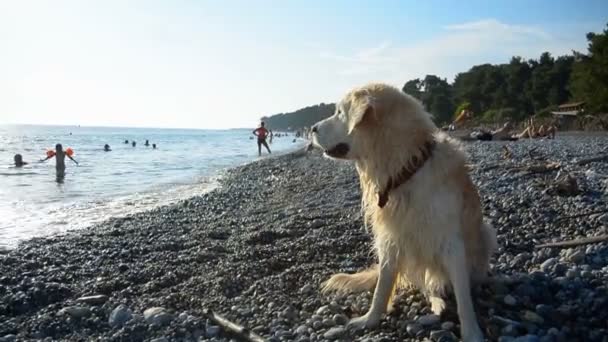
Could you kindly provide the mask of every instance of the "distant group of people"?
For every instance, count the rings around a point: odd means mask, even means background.
[[[77,165],[79,163],[73,158],[74,152],[70,147],[64,150],[62,144],[56,144],[55,150],[47,150],[45,158],[38,161],[44,162],[50,159],[55,158],[56,162],[56,174],[58,182],[62,182],[65,176],[65,158],[67,157]],[[29,164],[29,163],[23,160],[23,156],[20,154],[14,154],[14,167],[19,168],[23,167]],[[109,144],[104,144],[103,150],[106,152],[112,151]],[[144,146],[150,146],[149,140],[146,140]],[[157,148],[156,144],[151,144],[153,150]],[[137,142],[133,141],[131,146],[135,147]],[[130,142],[126,139],[123,143],[127,144]]]
[[[146,140],[144,144],[146,147],[150,146],[149,140]],[[151,145],[153,149],[156,149],[157,145],[155,143],[151,144]],[[132,141],[131,144],[134,147],[136,147],[136,141]],[[124,144],[129,144],[129,140],[128,139],[124,141]]]
[[[482,129],[471,133],[471,137],[478,140],[485,141],[495,140],[500,141],[515,141],[521,139],[530,139],[541,138],[554,139],[557,131],[557,125],[541,125],[537,128],[532,118],[526,122],[526,125],[520,133],[513,133],[513,125],[509,122],[505,123],[502,128],[490,131]]]

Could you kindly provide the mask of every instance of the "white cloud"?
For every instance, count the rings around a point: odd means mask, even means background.
[[[322,53],[321,57],[334,63],[338,75],[350,79],[355,82],[365,82],[373,80],[379,80],[399,84],[416,77],[423,77],[427,74],[434,74],[452,80],[456,73],[467,70],[474,65],[486,63],[507,63],[511,56],[521,56],[525,58],[537,58],[543,51],[548,51],[555,55],[569,54],[572,49],[584,50],[586,45],[584,35],[575,38],[569,37],[561,37],[534,26],[514,25],[501,22],[495,19],[485,19],[477,21],[455,24],[444,27],[443,31],[430,39],[409,44],[407,43],[398,45],[384,42],[374,47],[361,49],[349,56],[331,52]]]

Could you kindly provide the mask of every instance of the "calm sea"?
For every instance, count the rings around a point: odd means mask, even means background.
[[[18,241],[30,237],[59,233],[71,229],[81,228],[114,216],[122,216],[167,204],[205,192],[213,188],[218,175],[225,169],[258,159],[256,140],[251,140],[251,129],[221,130],[102,128],[63,126],[0,126],[0,247],[14,247]],[[76,165],[66,158],[66,175],[63,183],[56,182],[54,158],[44,163],[37,162],[57,143],[61,143],[65,149],[71,147],[75,152],[74,157],[81,165]],[[275,155],[304,146],[304,142],[290,135],[286,137],[275,137],[270,147]],[[22,168],[13,168],[11,164],[16,153],[20,153],[29,165]],[[144,146],[145,140],[158,145],[156,149]],[[124,143],[125,139],[137,142],[136,148]],[[108,143],[113,151],[105,152],[102,147]]]

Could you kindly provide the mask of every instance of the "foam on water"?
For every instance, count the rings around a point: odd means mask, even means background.
[[[34,236],[42,236],[84,227],[111,217],[122,216],[168,204],[206,192],[217,185],[216,179],[222,170],[257,159],[257,142],[250,139],[251,130],[188,130],[166,129],[99,128],[33,126],[0,126],[0,247],[14,247],[19,240]],[[56,143],[73,148],[80,167],[66,159],[66,176],[63,183],[56,183],[54,159],[42,163],[36,162],[45,155],[46,149],[54,148]],[[274,138],[271,148],[275,154],[288,151],[302,146],[304,142],[299,139],[295,144],[291,135],[287,137]],[[31,163],[23,168],[14,168],[10,166],[15,153],[23,154],[24,161]],[[146,139],[158,146],[156,150],[143,145]],[[138,141],[136,147],[123,143],[125,139]],[[104,152],[103,147],[107,142],[112,148],[112,152]]]

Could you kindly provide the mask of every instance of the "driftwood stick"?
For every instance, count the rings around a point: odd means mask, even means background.
[[[556,242],[542,244],[535,247],[538,248],[548,248],[557,247],[561,248],[568,247],[572,247],[589,244],[603,242],[608,241],[608,235],[602,235],[600,236],[583,238],[571,240]]]
[[[592,215],[597,214],[608,213],[608,209],[604,209],[602,210],[598,210],[585,213],[568,216],[564,216],[560,218],[559,218],[554,222],[559,222],[561,221],[570,219],[583,217]]]
[[[604,155],[583,159],[576,162],[576,165],[582,166],[593,162],[608,161],[608,154]]]
[[[227,332],[240,338],[241,340],[253,342],[265,342],[265,340],[260,336],[250,331],[246,328],[242,326],[232,322],[208,309],[204,309],[204,313],[208,319],[222,328]]]

